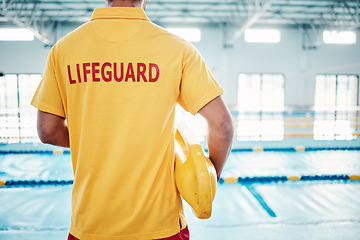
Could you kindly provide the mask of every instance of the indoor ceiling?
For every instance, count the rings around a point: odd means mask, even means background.
[[[226,45],[231,46],[246,29],[252,27],[272,28],[277,27],[302,29],[309,32],[316,32],[324,29],[345,30],[355,30],[360,27],[359,18],[359,11],[360,5],[359,0],[255,0],[227,0],[219,1],[211,0],[175,1],[157,0],[148,0],[146,12],[151,20],[163,26],[183,26],[210,25],[224,27],[226,38]],[[31,0],[1,0],[0,5],[0,28],[14,25],[27,28],[34,32],[36,37],[51,46],[56,40],[56,29],[60,27],[79,25],[89,20],[93,9],[104,6],[104,0],[61,0],[53,1]]]

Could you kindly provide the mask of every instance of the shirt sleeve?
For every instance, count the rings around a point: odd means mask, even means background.
[[[183,70],[181,83],[180,88],[180,93],[179,97],[178,102],[184,109],[194,115],[203,107],[212,100],[217,97],[223,94],[223,90],[218,84],[213,77],[206,65],[201,55],[196,48],[191,45],[186,51],[183,58]]]
[[[62,100],[58,82],[56,76],[56,70],[54,58],[54,48],[52,48],[48,57],[45,72],[43,77],[39,85],[31,102],[31,105],[42,111],[66,118],[66,114],[65,114],[63,102]]]

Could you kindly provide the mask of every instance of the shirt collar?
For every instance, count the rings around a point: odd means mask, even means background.
[[[107,7],[105,8],[96,8],[93,13],[91,19],[91,21],[98,19],[132,19],[145,20],[149,21],[149,20],[144,11],[142,8],[130,7]]]

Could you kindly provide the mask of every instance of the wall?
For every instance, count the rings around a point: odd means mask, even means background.
[[[312,106],[314,102],[315,80],[316,73],[333,73],[360,74],[360,35],[358,31],[357,36],[357,44],[353,45],[322,45],[316,50],[302,50],[302,34],[300,30],[281,29],[281,42],[277,44],[247,43],[240,37],[233,48],[223,48],[223,32],[221,27],[202,27],[202,41],[194,44],[202,54],[208,66],[213,74],[225,91],[224,98],[231,107],[235,107],[237,102],[237,77],[239,73],[283,73],[285,76],[285,105],[289,107],[305,108]],[[41,42],[35,40],[32,42],[0,42],[0,72],[9,73],[43,73],[49,48],[45,48]]]
[[[280,29],[281,33],[281,42],[276,44],[254,43],[246,43],[243,37],[240,37],[233,48],[222,48],[222,36],[221,29],[202,28],[203,40],[199,43],[194,44],[202,53],[209,67],[224,88],[226,92],[224,96],[227,102],[231,106],[235,106],[237,102],[237,77],[239,73],[283,73],[285,76],[285,105],[289,107],[304,108],[310,107],[314,104],[315,84],[315,75],[327,73],[332,74],[356,74],[360,75],[360,35],[357,31],[357,43],[352,45],[347,45],[325,44],[321,45],[315,50],[302,50],[302,34],[301,30],[293,29]]]
[[[39,40],[35,39],[34,41],[30,42],[0,42],[0,53],[1,51],[0,60],[0,72],[9,73],[43,73],[48,53],[49,53],[49,48],[45,48]]]

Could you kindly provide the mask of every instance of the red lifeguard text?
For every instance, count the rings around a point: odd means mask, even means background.
[[[157,64],[153,63],[115,63],[106,62],[102,63],[98,62],[88,62],[84,63],[72,65],[67,65],[67,70],[69,83],[73,84],[85,82],[109,82],[113,81],[120,82],[141,82],[152,83],[156,82],[159,78],[160,74],[160,70]]]

